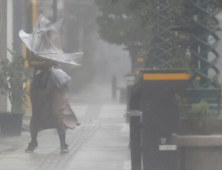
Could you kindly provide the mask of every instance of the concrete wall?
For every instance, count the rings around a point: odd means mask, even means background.
[[[6,58],[7,56],[7,0],[1,0],[0,3],[0,59]],[[0,112],[3,111],[7,111],[7,98],[5,96],[1,95],[0,96]]]
[[[18,54],[22,54],[22,41],[20,39],[18,34],[21,29],[22,29],[23,25],[23,19],[22,21],[23,13],[23,0],[13,0],[13,27],[14,25],[13,34],[13,50],[17,52]]]

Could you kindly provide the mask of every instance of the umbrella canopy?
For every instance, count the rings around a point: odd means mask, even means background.
[[[70,53],[68,54],[63,52],[61,48],[60,41],[60,32],[59,32],[63,22],[63,19],[60,20],[53,24],[42,15],[40,15],[33,29],[33,33],[32,34],[28,34],[22,30],[19,32],[19,36],[24,43],[30,51],[34,53],[36,55],[43,58],[55,61],[74,65],[81,65],[77,63],[76,64],[76,59],[82,56],[84,54],[82,53]]]

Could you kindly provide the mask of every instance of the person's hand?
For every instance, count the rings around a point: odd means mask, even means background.
[[[54,61],[50,60],[45,60],[44,62],[46,67],[50,67],[54,65],[55,64]]]

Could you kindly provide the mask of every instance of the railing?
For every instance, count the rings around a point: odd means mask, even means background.
[[[195,0],[191,1],[193,9],[190,10],[194,10],[196,14],[193,18],[192,38],[192,42],[190,48],[191,56],[192,54],[191,69],[193,74],[191,80],[193,83],[193,87],[198,88],[207,88],[211,86],[216,82],[218,78],[219,72],[218,68],[216,66],[217,61],[218,63],[219,55],[215,49],[219,42],[219,38],[216,33],[219,23],[215,16],[218,12],[217,4],[216,0]],[[200,77],[201,80],[199,86],[195,86],[196,77]],[[213,76],[209,77],[209,73],[210,69]],[[211,55],[211,59],[209,61],[209,54]]]
[[[145,67],[153,69],[152,68],[164,69],[171,68],[171,64],[172,54],[171,55],[172,47],[172,35],[170,31],[171,21],[172,16],[169,12],[171,7],[171,4],[165,0],[153,0],[153,6],[155,10],[154,13],[155,13],[154,22],[155,26],[153,30],[154,36],[153,43],[153,47],[147,59],[147,63]]]

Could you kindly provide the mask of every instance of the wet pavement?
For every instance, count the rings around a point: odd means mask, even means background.
[[[84,101],[78,102],[77,98],[72,98],[72,106],[82,125],[73,130],[67,130],[67,142],[71,152],[67,154],[60,154],[59,141],[56,130],[47,130],[40,133],[38,138],[39,146],[35,152],[30,154],[24,152],[30,139],[29,132],[27,131],[23,131],[22,136],[0,139],[0,170],[74,170],[72,169],[81,170],[127,170],[131,169],[130,164],[130,152],[128,147],[129,141],[129,127],[125,120],[126,105],[100,98],[100,100]],[[28,126],[28,120],[24,120],[24,126]]]

